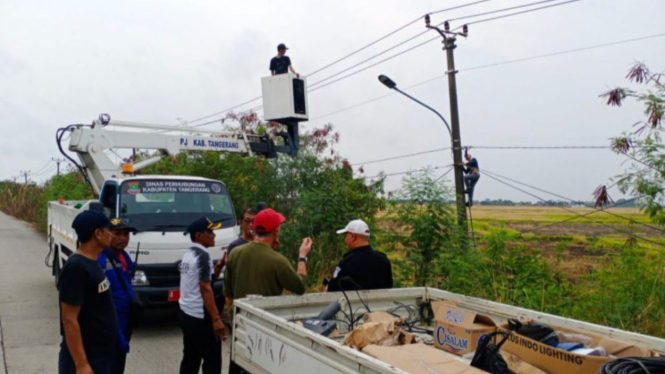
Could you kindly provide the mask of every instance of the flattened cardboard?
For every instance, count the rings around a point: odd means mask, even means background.
[[[370,345],[364,348],[362,352],[404,371],[413,374],[487,374],[487,373],[462,362],[449,354],[426,345],[422,344],[413,344],[404,346],[388,347],[374,345]]]
[[[549,374],[580,374],[597,373],[602,365],[614,359],[606,357],[580,355],[555,348],[520,335],[513,333],[503,346],[502,350],[517,356],[526,362],[540,369]],[[654,356],[655,352],[634,345],[629,343],[599,336],[585,332],[583,334],[593,339],[592,347],[603,347],[608,354],[619,358],[624,357],[649,357]],[[582,333],[572,329],[550,325],[556,331],[562,331],[576,333]],[[500,330],[508,331],[507,323],[499,326]]]
[[[386,312],[372,312],[370,313],[366,313],[364,316],[364,321],[365,323],[370,322],[391,322],[399,319]]]
[[[475,352],[479,342],[482,337],[495,331],[497,327],[491,318],[480,315],[475,312],[461,308],[444,301],[433,305],[436,324],[434,332],[434,341],[435,347],[461,356],[471,352]]]

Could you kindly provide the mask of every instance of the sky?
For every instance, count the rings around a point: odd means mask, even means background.
[[[54,157],[61,157],[54,141],[55,129],[71,123],[89,123],[103,112],[118,120],[175,125],[217,112],[261,95],[260,78],[269,74],[268,67],[279,43],[286,43],[295,70],[307,77],[309,85],[343,71],[340,77],[435,37],[433,30],[359,67],[348,68],[426,30],[420,20],[355,55],[312,76],[308,74],[368,44],[427,13],[474,2],[470,0],[368,1],[254,1],[230,2],[200,1],[88,1],[4,0],[0,2],[0,127],[6,136],[0,137],[0,179],[11,178],[28,169],[33,172],[31,179],[40,183],[55,172]],[[470,146],[482,169],[576,199],[589,201],[596,186],[606,184],[628,166],[625,159],[607,149],[577,150],[512,150],[479,148],[494,146],[608,146],[610,138],[632,129],[632,124],[643,119],[642,106],[629,101],[620,108],[606,106],[599,95],[617,85],[640,89],[624,79],[634,61],[643,61],[655,71],[665,70],[665,36],[497,66],[478,68],[487,65],[665,33],[663,0],[583,0],[531,13],[471,25],[468,38],[458,38],[455,55],[462,144]],[[357,168],[369,161],[448,147],[451,141],[442,122],[434,114],[399,94],[357,105],[392,93],[377,81],[378,74],[388,75],[402,88],[432,80],[407,91],[450,119],[448,84],[444,77],[447,57],[437,40],[309,94],[310,121],[302,124],[308,130],[331,122],[342,138],[335,148]],[[447,151],[364,165],[365,176],[435,167],[432,175],[441,176],[453,161]],[[432,23],[534,2],[538,0],[492,0],[459,9],[432,15]],[[498,198],[532,202],[534,198],[482,175],[475,192],[475,199]],[[388,176],[386,190],[398,189],[403,175]],[[452,21],[452,27],[510,12]],[[237,109],[246,110],[262,103],[258,101]],[[616,198],[623,196],[614,189],[609,195]],[[219,123],[202,128],[219,129]],[[558,0],[533,7],[565,2]]]

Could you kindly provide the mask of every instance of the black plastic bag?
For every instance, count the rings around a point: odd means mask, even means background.
[[[485,335],[481,339],[471,362],[471,366],[482,370],[492,374],[517,374],[509,369],[508,365],[499,352],[501,347],[509,337],[512,332],[497,331],[493,333]],[[494,337],[501,336],[504,338],[495,346],[492,342]]]

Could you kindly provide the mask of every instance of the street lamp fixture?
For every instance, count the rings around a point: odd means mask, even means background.
[[[446,120],[439,112],[422,102],[408,94],[398,88],[396,83],[388,77],[384,75],[380,75],[378,78],[380,82],[390,89],[393,89],[398,92],[421,105],[426,108],[435,113],[444,123],[448,131],[452,142],[452,132],[450,126]]]

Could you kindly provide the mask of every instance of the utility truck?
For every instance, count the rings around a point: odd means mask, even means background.
[[[121,218],[139,231],[131,236],[127,250],[137,262],[132,284],[146,307],[166,306],[177,301],[179,297],[179,263],[185,251],[191,244],[189,236],[184,234],[187,225],[202,216],[223,225],[216,231],[216,247],[211,249],[211,256],[215,261],[222,257],[230,242],[236,239],[239,233],[231,196],[222,181],[193,176],[137,175],[138,171],[166,157],[172,157],[183,151],[209,151],[237,153],[248,156],[261,155],[270,158],[281,152],[297,155],[297,126],[288,126],[289,131],[278,135],[283,138],[283,145],[277,145],[267,136],[253,136],[238,132],[223,132],[189,128],[112,121],[109,115],[103,114],[90,125],[71,125],[58,130],[56,136],[59,149],[81,172],[99,199],[92,201],[53,201],[48,203],[48,242],[49,252],[45,262],[51,266],[57,284],[63,264],[77,248],[77,237],[71,226],[74,217],[83,210],[100,209],[110,218]],[[156,151],[152,157],[136,163],[114,163],[113,149],[139,149]],[[64,151],[61,145],[64,135],[69,135],[69,150],[78,156],[78,162]],[[219,280],[213,283],[217,293],[222,284]]]

